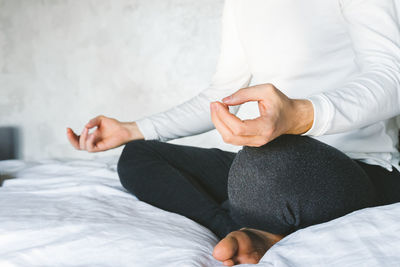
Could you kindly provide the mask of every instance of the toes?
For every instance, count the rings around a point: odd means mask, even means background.
[[[255,264],[259,263],[259,262],[263,255],[262,255],[257,252],[252,252],[254,253],[238,255],[234,260],[235,264]]]
[[[234,266],[235,264],[235,263],[232,259],[228,259],[230,260],[223,261],[223,265],[226,266]]]
[[[229,260],[233,262],[231,259],[234,257],[238,250],[239,246],[237,239],[235,238],[230,234],[219,242],[215,247],[213,253],[213,257],[218,260],[224,262],[228,262]],[[233,264],[231,265],[225,265],[228,266],[232,266]]]
[[[232,266],[236,264],[244,264],[242,263],[254,264],[258,263],[263,256],[266,252],[273,244],[268,236],[263,233],[265,232],[246,228],[244,228],[233,232],[219,242],[214,249],[213,254],[214,258],[222,262],[226,266]]]

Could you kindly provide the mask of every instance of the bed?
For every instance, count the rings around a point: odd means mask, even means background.
[[[117,157],[108,157],[95,160],[50,160],[33,162],[13,160],[0,161],[0,175],[15,178],[5,180],[0,190],[0,267],[21,266],[159,266],[184,267],[223,266],[211,257],[213,247],[217,242],[217,238],[207,229],[185,217],[158,209],[138,200],[120,186],[116,170]],[[400,266],[400,204],[385,206],[361,210],[330,222],[303,229],[288,236],[274,246],[262,259],[258,266]]]

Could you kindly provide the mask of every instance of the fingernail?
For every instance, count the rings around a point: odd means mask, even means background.
[[[229,103],[232,99],[232,96],[227,96],[229,97],[225,97],[222,101],[225,103]]]

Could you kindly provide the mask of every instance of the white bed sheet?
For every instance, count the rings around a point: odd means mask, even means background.
[[[6,181],[0,191],[0,266],[145,266],[183,266],[223,266],[211,258],[212,250],[217,241],[216,237],[207,229],[184,217],[158,209],[139,201],[120,186],[116,171],[116,158],[92,161],[74,160],[59,161],[55,160],[36,162],[10,161],[0,161],[0,172],[12,173],[19,178]],[[287,237],[273,247],[260,262],[259,266],[400,266],[400,204],[362,210],[330,222],[301,230]]]

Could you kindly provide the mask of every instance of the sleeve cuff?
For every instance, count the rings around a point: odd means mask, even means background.
[[[140,131],[143,135],[146,141],[147,140],[159,140],[159,137],[151,120],[147,118],[142,118],[144,119],[137,120],[136,123]]]
[[[317,94],[319,95],[314,95],[307,98],[312,104],[314,109],[314,119],[313,124],[310,130],[301,135],[308,136],[319,136],[323,135],[327,132],[332,120],[334,111],[333,106],[326,96],[322,94]]]

